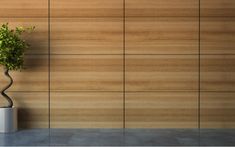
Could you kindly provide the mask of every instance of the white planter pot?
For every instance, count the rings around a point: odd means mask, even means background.
[[[17,131],[17,108],[13,107],[11,108],[0,108],[0,133],[8,133]]]

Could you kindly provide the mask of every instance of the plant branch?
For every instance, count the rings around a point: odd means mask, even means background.
[[[1,93],[4,98],[8,101],[8,105],[5,107],[9,108],[13,107],[13,102],[11,98],[6,94],[5,93],[6,90],[13,84],[13,80],[11,76],[9,74],[9,69],[5,68],[3,69],[5,69],[4,74],[10,79],[10,83],[4,88],[2,89]]]

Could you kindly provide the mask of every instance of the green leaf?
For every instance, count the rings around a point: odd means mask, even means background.
[[[0,64],[6,67],[7,69],[12,70],[20,70],[23,66],[24,58],[24,54],[29,45],[21,37],[22,34],[27,32],[29,33],[31,32],[36,28],[34,27],[25,28],[21,27],[17,27],[14,29],[10,29],[8,25],[8,23],[5,24],[4,23],[0,29]]]

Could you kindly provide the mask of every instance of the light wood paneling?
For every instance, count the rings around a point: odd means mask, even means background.
[[[199,1],[197,0],[126,0],[126,16],[130,17],[135,16],[141,17],[148,16],[168,16],[172,17],[177,16],[198,16],[198,11]]]
[[[201,3],[201,16],[235,16],[235,1],[233,0],[202,0]]]
[[[137,18],[127,18],[126,23],[126,53],[129,54],[198,54],[198,17],[157,17],[155,18],[151,17],[147,17],[143,18],[139,17]]]
[[[7,93],[14,101],[14,106],[16,106],[18,110],[18,125],[20,129],[38,128],[48,128],[48,117],[49,119],[48,112],[48,92],[7,92]],[[3,106],[5,106],[6,102],[2,96],[0,98],[0,107]]]
[[[51,11],[52,17],[98,17],[122,17],[123,15],[123,0],[55,0],[51,1]]]
[[[234,50],[235,44],[235,21],[235,17],[206,17],[201,19],[201,53],[204,54],[234,54],[235,52],[235,48]]]
[[[204,91],[235,91],[235,56],[233,55],[201,55],[201,90]]]
[[[196,128],[198,124],[197,117],[198,103],[197,105],[198,97],[198,92],[174,92],[170,91],[168,92],[130,92],[126,93],[126,127],[131,128]]]
[[[4,17],[9,18],[14,18],[19,17],[23,18],[34,17],[32,18],[39,17],[48,17],[48,0],[1,0],[0,3],[0,18]]]
[[[123,92],[51,92],[51,127],[54,128],[123,128]]]
[[[123,54],[123,20],[119,18],[75,18],[58,18],[52,19],[51,26],[52,24],[51,33],[51,53],[54,54]]]
[[[235,128],[235,101],[234,97],[235,93],[233,92],[201,92],[201,127],[204,128]]]
[[[17,26],[21,26],[27,28],[27,27],[36,26],[35,31],[29,34],[25,34],[23,37],[30,45],[30,47],[26,53],[27,54],[48,54],[48,19],[46,18],[0,18],[0,24],[1,24],[9,22],[9,26],[12,28],[14,28]]]
[[[182,91],[187,90],[198,90],[198,56],[194,55],[126,55],[126,91],[145,91],[168,90],[178,90]]]
[[[51,90],[56,91],[122,91],[123,87],[123,82],[122,84],[123,76],[123,64],[122,55],[51,55]]]
[[[13,78],[14,82],[12,86],[7,90],[10,91],[48,91],[48,60],[47,55],[29,55],[25,56],[25,65],[23,70],[21,71],[11,71],[9,72],[10,74]],[[3,69],[1,66],[0,74],[1,88],[2,88],[9,83],[9,79],[4,75]]]

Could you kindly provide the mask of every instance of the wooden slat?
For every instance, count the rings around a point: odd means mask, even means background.
[[[122,55],[51,55],[51,90],[56,91],[122,91],[123,87],[122,81],[123,79],[123,64]]]
[[[235,101],[234,97],[235,93],[231,92],[201,92],[201,127],[204,128],[235,128],[235,111],[234,104],[235,106]]]
[[[51,2],[51,11],[52,17],[122,17],[123,15],[123,0],[54,0],[52,1]]]
[[[23,37],[26,41],[26,42],[30,44],[30,47],[26,53],[27,54],[48,54],[48,19],[46,18],[0,18],[0,24],[1,24],[9,22],[9,26],[14,29],[17,25],[17,27],[21,26],[26,28],[29,27],[34,26],[36,27],[34,32],[31,32],[33,33],[23,35]]]
[[[198,12],[199,2],[198,0],[126,0],[126,15],[127,17],[140,16],[142,17],[147,16],[171,16],[169,17],[178,16],[198,16]]]
[[[13,85],[7,90],[10,91],[48,91],[48,60],[47,55],[28,55],[26,56],[25,57],[25,64],[24,68],[26,68],[21,70],[23,71],[11,71],[9,72],[12,77],[14,81]],[[0,69],[1,76],[0,74],[1,88],[2,88],[9,83],[9,79],[5,76],[3,71],[3,67],[1,65],[1,71]]]
[[[51,92],[51,127],[54,128],[122,128],[123,124],[123,92]]]
[[[198,17],[160,17],[156,18],[150,17],[143,18],[139,17],[137,18],[126,18],[126,53],[129,54],[198,54]]]
[[[0,18],[4,17],[9,18],[14,18],[18,17],[25,18],[32,17],[48,17],[48,0],[1,0],[0,3]]]
[[[201,3],[201,16],[235,16],[235,1],[233,0],[202,0]]]
[[[146,91],[167,90],[198,90],[198,57],[195,55],[126,55],[126,91]]]
[[[235,17],[206,17],[201,19],[201,53],[204,54],[234,54],[235,52],[234,48],[235,46],[235,21]]]
[[[201,90],[204,91],[235,91],[235,56],[233,55],[201,55]]]
[[[77,19],[73,18],[58,18],[52,19],[51,26],[52,26],[51,31],[51,53],[54,54],[123,54],[123,24],[122,19],[116,18],[81,18]]]
[[[129,128],[197,128],[197,112],[198,106],[197,102],[198,98],[198,92],[174,92],[130,92],[126,93],[126,127]]]
[[[7,92],[8,95],[12,98],[14,102],[14,106],[17,107],[18,111],[18,126],[20,129],[39,128],[48,128],[48,92]],[[5,106],[6,102],[2,97],[0,100],[0,107],[3,106]]]

